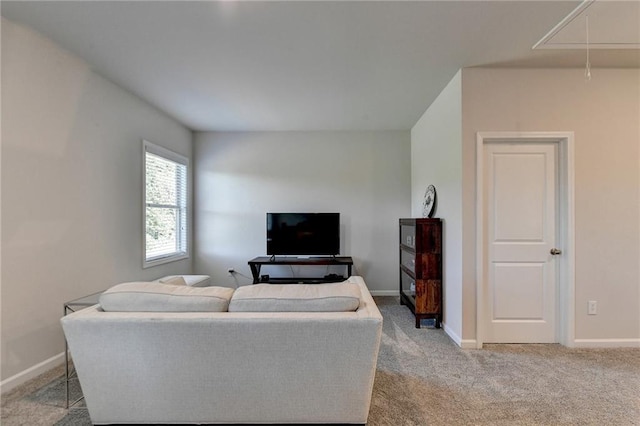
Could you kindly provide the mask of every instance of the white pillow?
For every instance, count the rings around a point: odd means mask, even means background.
[[[99,298],[99,302],[103,310],[109,312],[226,312],[234,290],[230,288],[213,286],[207,287],[193,287],[184,285],[171,285],[154,282],[132,282],[119,284],[105,291]]]
[[[206,275],[168,275],[153,281],[158,282],[165,283],[177,277],[183,278],[187,286],[201,287],[210,286],[211,284],[210,276]]]
[[[186,286],[187,284],[185,280],[182,276],[175,276],[165,280],[160,280],[159,282],[164,284],[177,285],[184,285]]]
[[[229,312],[339,312],[354,311],[358,309],[361,296],[359,285],[351,283],[344,282],[342,283],[320,284],[261,284],[245,286],[236,289],[229,305]]]

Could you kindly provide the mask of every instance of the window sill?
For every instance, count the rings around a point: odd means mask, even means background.
[[[189,258],[189,254],[178,254],[176,255],[172,255],[151,260],[147,261],[147,260],[143,261],[143,269],[145,269],[164,264],[176,261],[187,259]]]

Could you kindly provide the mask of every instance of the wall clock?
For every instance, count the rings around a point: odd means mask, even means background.
[[[435,212],[436,202],[436,191],[434,185],[429,185],[426,190],[423,201],[423,218],[431,218]]]

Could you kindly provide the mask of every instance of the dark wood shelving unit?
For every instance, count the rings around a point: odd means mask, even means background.
[[[423,219],[400,219],[399,225],[399,283],[400,303],[407,306],[415,314],[416,328],[420,328],[422,319],[435,319],[435,328],[440,328],[442,318],[442,219],[425,218]]]

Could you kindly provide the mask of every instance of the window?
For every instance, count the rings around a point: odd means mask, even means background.
[[[143,264],[145,268],[159,264],[186,258],[188,257],[188,187],[187,183],[188,171],[188,159],[147,141],[143,141],[144,153],[144,175],[145,197],[144,203],[145,251],[145,259]]]

